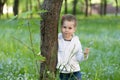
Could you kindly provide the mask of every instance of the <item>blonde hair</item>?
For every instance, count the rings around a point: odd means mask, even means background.
[[[74,25],[76,28],[77,22],[76,17],[74,15],[68,14],[64,14],[66,15],[62,16],[61,23],[62,26],[65,20],[66,22],[66,20],[69,21],[74,21],[75,24]]]

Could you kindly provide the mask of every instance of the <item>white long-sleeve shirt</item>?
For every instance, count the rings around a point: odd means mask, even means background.
[[[61,73],[69,73],[73,72],[80,71],[80,69],[79,62],[83,60],[84,60],[84,52],[83,54],[81,44],[78,37],[74,35],[71,41],[65,41],[63,38],[61,33],[59,33],[58,38],[58,58],[57,69],[59,69]]]

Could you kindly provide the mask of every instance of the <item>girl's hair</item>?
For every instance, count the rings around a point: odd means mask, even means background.
[[[64,14],[66,15],[62,16],[61,23],[62,26],[65,20],[66,22],[66,20],[69,21],[74,21],[75,24],[74,25],[76,28],[77,22],[76,17],[74,15],[68,14]]]

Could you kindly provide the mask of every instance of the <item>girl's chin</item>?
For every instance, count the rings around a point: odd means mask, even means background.
[[[65,39],[66,38],[72,37],[68,34],[65,34],[63,35]]]
[[[64,35],[64,37],[69,38],[67,37],[71,37],[68,35]]]
[[[70,38],[70,36],[64,36],[64,38]]]

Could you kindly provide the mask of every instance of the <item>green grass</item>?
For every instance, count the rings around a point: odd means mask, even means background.
[[[83,80],[119,80],[120,78],[120,60],[119,62],[120,58],[120,48],[120,25],[119,20],[120,22],[120,17],[113,17],[107,16],[109,17],[90,17],[86,18],[82,17],[78,17],[78,25],[76,33],[79,37],[81,41],[83,48],[87,47],[90,42],[93,42],[93,45],[91,45],[90,50],[91,50],[89,56],[88,60],[84,61],[81,63],[80,63],[82,75]],[[0,20],[0,80],[38,80],[39,75],[37,71],[38,70],[36,67],[36,59],[33,53],[27,46],[29,46],[31,48],[30,38],[30,34],[27,23],[27,20],[20,19],[18,20],[10,21],[10,22],[7,20]],[[40,45],[39,26],[39,19],[34,19],[30,20],[30,27],[32,35],[33,47],[35,50],[35,55],[40,51],[39,49]]]
[[[89,58],[88,60],[81,63],[81,70],[83,74],[83,80],[118,80],[120,79],[119,74],[120,76],[120,60],[119,62],[120,56],[119,58],[120,54],[120,36],[120,22],[119,24],[120,16],[119,18],[113,17],[105,17],[101,18],[93,18],[83,19],[79,19],[79,22],[77,32],[76,34],[78,34],[80,38],[81,42],[83,46],[83,48],[87,47],[87,46],[91,41],[95,43],[91,46],[91,52],[90,50]]]
[[[1,20],[0,23],[1,24],[0,27],[0,59],[0,80],[32,80],[37,80],[38,76],[38,69],[36,67],[36,59],[34,55],[36,55],[39,51],[40,40],[39,31],[39,19],[30,21],[32,25],[30,25],[32,35],[33,45],[34,50],[35,48],[35,53],[34,53],[29,49],[30,48],[31,48],[30,39],[30,33],[28,29],[28,27],[25,20],[16,20],[9,22],[6,20]],[[30,47],[28,48],[27,45],[28,46]]]

